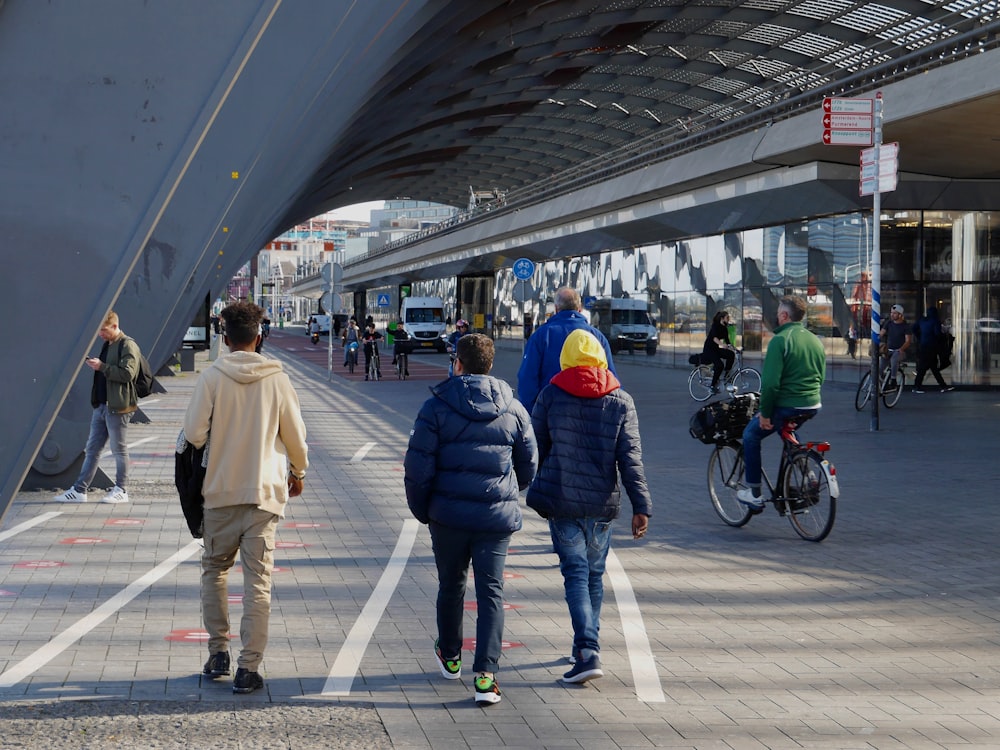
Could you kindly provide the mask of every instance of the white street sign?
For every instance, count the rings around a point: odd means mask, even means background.
[[[871,129],[863,130],[841,130],[830,128],[826,128],[823,132],[822,140],[825,145],[843,145],[870,146],[873,142],[873,134]]]
[[[878,166],[878,174],[883,177],[889,174],[897,174],[898,170],[898,161],[893,157],[888,159],[880,159]],[[874,178],[876,174],[876,166],[874,162],[862,163],[860,170],[861,180]]]
[[[879,150],[879,156],[880,160],[891,159],[897,159],[899,151],[899,142],[881,143]],[[874,147],[861,150],[860,159],[861,164],[874,163]]]
[[[882,193],[894,191],[897,187],[898,179],[897,174],[895,172],[885,175],[880,175],[878,182],[878,192]],[[876,180],[872,178],[861,180],[859,193],[861,196],[872,195],[876,192]]]
[[[824,113],[863,114],[874,114],[874,100],[862,98],[842,98],[828,97],[823,100],[822,106]]]
[[[824,128],[837,129],[870,130],[873,126],[873,116],[869,114],[836,114],[824,113],[822,120]]]

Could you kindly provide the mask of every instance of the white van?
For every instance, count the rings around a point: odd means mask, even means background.
[[[591,308],[591,324],[602,332],[608,340],[613,354],[623,350],[633,352],[637,349],[644,349],[648,355],[654,355],[658,344],[658,334],[654,322],[649,315],[647,302],[643,299],[619,298],[606,297],[596,300]]]
[[[400,310],[400,318],[409,336],[408,340],[398,342],[400,349],[409,352],[432,349],[441,353],[446,352],[446,329],[443,300],[437,297],[404,297]]]

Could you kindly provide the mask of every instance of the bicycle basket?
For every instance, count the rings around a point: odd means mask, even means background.
[[[745,428],[757,411],[759,403],[759,395],[755,393],[747,393],[735,396],[729,400],[713,402],[702,407],[692,416],[689,426],[691,436],[706,444],[712,444],[740,438]]]

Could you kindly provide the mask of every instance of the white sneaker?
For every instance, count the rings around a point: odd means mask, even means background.
[[[109,490],[107,494],[99,502],[111,504],[118,504],[127,503],[129,500],[127,491],[116,486]]]
[[[87,502],[88,497],[86,492],[78,492],[72,487],[60,495],[55,496],[54,501],[68,503],[83,503]]]
[[[737,493],[737,499],[742,503],[753,509],[760,509],[764,507],[764,501],[762,497],[755,497],[750,488],[742,488]]]

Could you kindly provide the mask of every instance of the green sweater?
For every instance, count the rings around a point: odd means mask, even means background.
[[[768,347],[763,368],[760,407],[760,414],[770,420],[775,407],[816,408],[821,405],[821,387],[825,379],[826,360],[824,347],[815,335],[806,329],[801,322],[790,322],[776,328]]]

